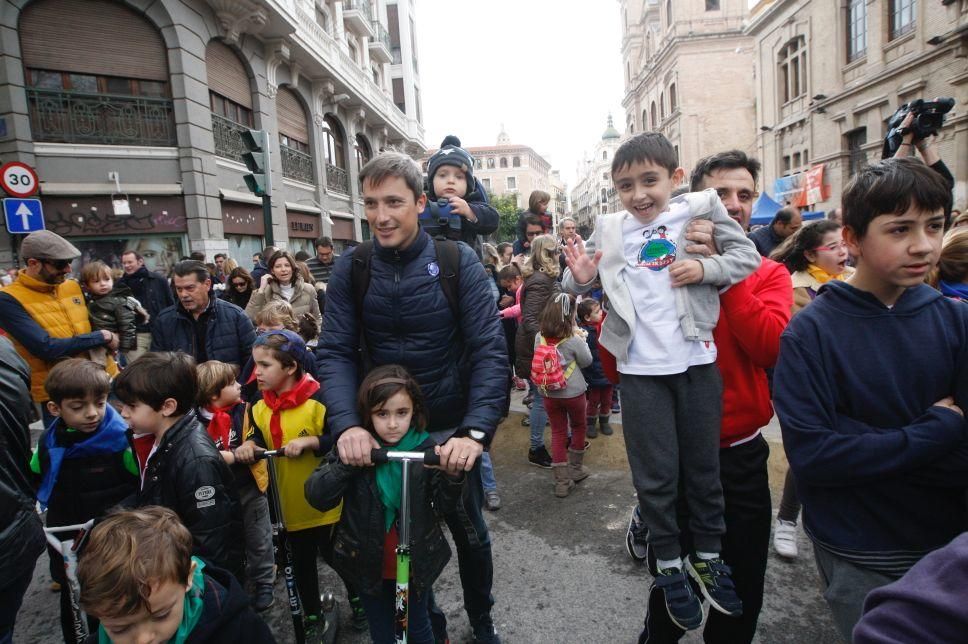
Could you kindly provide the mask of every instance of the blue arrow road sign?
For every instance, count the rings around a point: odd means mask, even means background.
[[[25,234],[45,229],[41,200],[37,199],[6,198],[2,201],[7,231],[13,234]]]

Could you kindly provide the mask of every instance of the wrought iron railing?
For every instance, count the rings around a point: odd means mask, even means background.
[[[26,88],[33,140],[37,141],[82,144],[176,146],[172,99],[121,95],[95,94],[49,89]]]
[[[326,167],[327,183],[327,187],[331,190],[337,191],[347,195],[349,194],[349,185],[347,171],[329,163],[327,163]]]
[[[389,31],[378,21],[374,20],[372,24],[374,32],[374,36],[373,40],[383,44],[387,51],[390,51],[391,47],[391,41]]]
[[[216,155],[225,158],[241,162],[243,161],[242,155],[246,151],[240,135],[249,128],[212,112],[212,125]]]
[[[300,181],[307,183],[314,184],[313,168],[312,159],[310,155],[290,147],[280,144],[280,152],[283,175],[288,178]]]
[[[369,0],[344,0],[343,5],[343,12],[353,11],[357,11],[361,12],[367,21],[372,20],[372,14]]]

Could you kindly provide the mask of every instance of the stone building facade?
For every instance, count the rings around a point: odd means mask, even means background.
[[[899,105],[920,98],[930,100],[938,96],[954,97],[957,102],[937,140],[940,155],[956,178],[955,205],[965,209],[968,192],[968,0],[844,0],[837,2],[814,0],[763,0],[754,7],[745,33],[755,42],[757,155],[764,163],[764,187],[775,197],[777,178],[793,189],[807,171],[822,169],[823,190],[811,191],[801,204],[816,211],[836,208],[847,180],[864,164],[881,158],[882,143],[889,129],[887,123]]]
[[[678,150],[680,165],[688,170],[699,158],[724,149],[737,148],[752,152],[755,145],[752,38],[742,30],[748,15],[748,0],[620,0],[625,91],[623,103],[626,113],[625,132],[629,134],[645,131],[662,132]]]
[[[366,237],[357,177],[360,165],[378,150],[392,146],[418,157],[424,150],[413,42],[413,0],[287,0],[269,3],[239,0],[13,0],[0,7],[0,159],[24,161],[38,170],[47,227],[68,237],[89,256],[115,262],[126,248],[141,251],[151,267],[163,270],[189,251],[227,252],[246,267],[266,239],[260,200],[244,189],[241,130],[266,129],[270,138],[272,194],[272,237],[277,245],[297,249],[311,248],[314,236],[332,234],[338,246]],[[0,264],[11,260],[10,238],[0,234]],[[397,75],[410,84],[398,106],[393,95]],[[130,214],[114,207],[113,200],[127,200]],[[394,42],[402,52],[396,65]]]
[[[601,138],[590,154],[586,154],[579,164],[576,185],[571,193],[572,215],[575,219],[580,233],[585,238],[593,230],[596,216],[616,212],[622,209],[611,179],[611,166],[615,153],[622,141],[621,135],[614,126],[612,116],[609,115],[606,128]]]

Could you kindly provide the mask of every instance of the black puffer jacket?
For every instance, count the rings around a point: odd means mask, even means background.
[[[119,284],[109,293],[103,296],[95,296],[88,294],[88,311],[90,316],[92,331],[106,330],[116,333],[119,337],[119,350],[124,351],[131,351],[137,348],[137,341],[136,308],[134,302],[128,299],[133,297],[132,291],[128,287]]]
[[[320,465],[305,483],[305,495],[311,505],[321,511],[331,510],[343,500],[343,508],[334,543],[334,567],[347,578],[356,579],[361,593],[377,595],[381,592],[383,577],[383,550],[385,537],[384,508],[379,496],[374,467],[352,467],[337,461],[326,460]],[[450,558],[451,550],[439,526],[440,515],[456,507],[464,480],[456,481],[447,478],[441,471],[416,464],[410,468],[411,496],[410,518],[411,536],[411,588],[419,594],[430,588]],[[432,447],[434,443],[430,439],[422,448]]]
[[[232,487],[233,476],[210,438],[200,424],[194,412],[189,412],[165,433],[158,448],[148,461],[143,477],[143,486],[137,497],[137,506],[158,505],[174,510],[193,536],[193,553],[220,567],[226,568],[241,579],[243,537],[240,505]]]
[[[133,295],[149,313],[150,319],[147,323],[139,322],[138,333],[145,333],[149,331],[159,313],[164,309],[175,304],[174,295],[167,279],[160,274],[150,271],[144,265],[132,275],[124,274],[118,282],[132,290]]]
[[[207,311],[209,316],[207,321],[205,343],[205,354],[208,360],[217,360],[242,367],[251,355],[251,348],[255,338],[255,328],[243,310],[227,301],[218,298],[212,292]],[[196,347],[195,320],[179,303],[164,310],[158,315],[152,327],[151,351],[181,351],[196,358],[200,355]]]
[[[429,427],[436,431],[472,426],[492,435],[503,412],[508,368],[504,337],[498,313],[483,266],[469,247],[459,242],[459,300],[461,319],[457,322],[441,286],[435,246],[424,232],[404,251],[385,249],[374,243],[370,272],[371,278],[364,300],[362,318],[370,361],[375,366],[397,363],[406,367],[418,382],[428,403]],[[335,435],[350,427],[363,425],[356,409],[356,393],[362,377],[358,364],[360,332],[350,277],[355,248],[339,257],[327,290],[326,313],[317,357],[318,379],[324,388],[329,426]]]
[[[36,499],[32,488],[29,464],[31,455],[29,425],[32,405],[29,391],[30,383],[29,368],[7,339],[0,335],[0,588],[32,569],[46,542],[40,519],[34,508]]]

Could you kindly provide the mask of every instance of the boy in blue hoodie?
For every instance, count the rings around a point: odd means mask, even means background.
[[[55,365],[44,382],[48,398],[47,411],[56,418],[41,436],[30,463],[31,470],[41,479],[37,496],[42,509],[47,509],[46,524],[51,527],[79,524],[104,515],[111,508],[136,491],[138,482],[138,467],[127,438],[127,424],[107,401],[112,381],[103,366],[87,359],[71,358]],[[60,606],[62,631],[66,642],[74,640],[68,585],[64,577],[63,561],[60,554],[48,547],[51,560],[51,575],[61,586]],[[60,534],[61,539],[71,538],[70,534]]]
[[[945,297],[922,282],[938,261],[949,189],[937,173],[917,160],[904,158],[883,161],[864,168],[848,185],[843,196],[844,238],[856,263],[856,273],[849,281],[824,284],[813,304],[795,316],[782,337],[779,360],[774,375],[774,404],[780,419],[785,449],[803,502],[805,528],[813,543],[825,597],[841,635],[848,641],[868,592],[898,579],[922,557],[952,540],[967,526],[965,491],[968,486],[968,443],[963,409],[968,403],[968,307]]]

